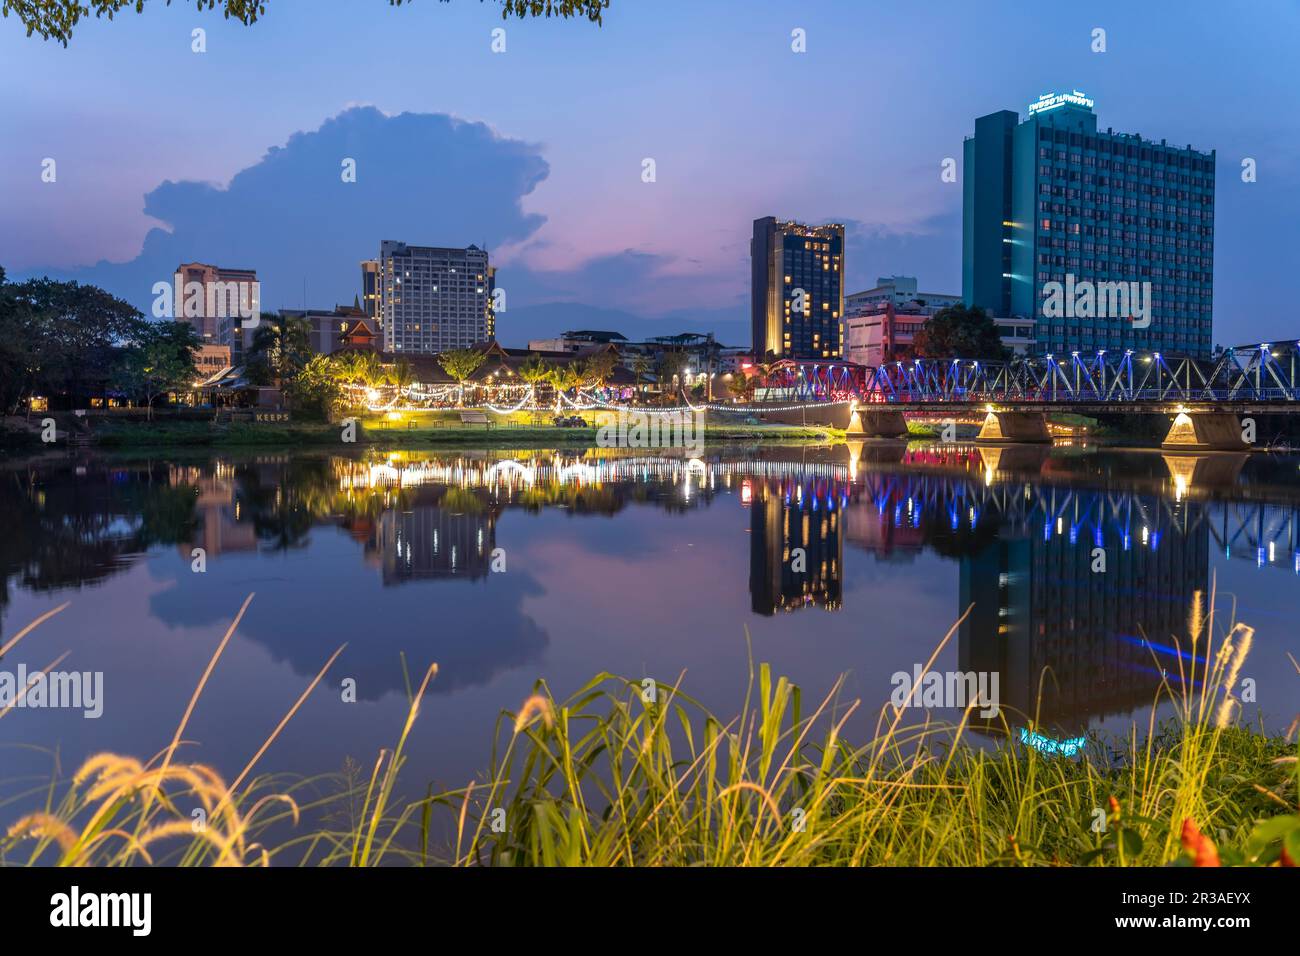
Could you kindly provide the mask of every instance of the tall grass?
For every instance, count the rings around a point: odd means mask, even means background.
[[[17,820],[0,843],[0,859],[5,863],[243,865],[287,863],[364,866],[383,864],[660,866],[901,865],[1155,865],[1173,862],[1271,864],[1300,862],[1300,788],[1295,743],[1239,727],[1239,704],[1232,692],[1254,638],[1250,628],[1234,623],[1215,641],[1214,600],[1193,609],[1178,673],[1166,674],[1154,704],[1171,701],[1173,716],[1160,723],[1154,705],[1143,735],[1135,725],[1125,741],[1090,740],[1077,760],[1018,746],[1004,712],[997,726],[983,726],[984,746],[971,746],[971,709],[956,724],[902,721],[911,710],[884,705],[866,744],[851,744],[844,729],[863,703],[845,698],[842,678],[815,706],[806,707],[800,687],[751,662],[747,695],[737,716],[721,720],[683,690],[684,677],[661,687],[601,674],[561,701],[542,682],[517,713],[503,713],[494,732],[489,772],[459,792],[401,797],[404,751],[436,664],[423,675],[394,748],[382,751],[369,771],[288,783],[252,771],[342,651],[335,652],[235,780],[227,784],[212,768],[175,760],[186,725],[215,666],[253,598],[250,594],[210,660],[168,747],[147,762],[107,753],[90,757],[59,796],[51,786],[43,809]],[[260,839],[298,823],[305,812],[322,822],[267,847]],[[959,620],[934,650],[927,671],[956,632]],[[20,632],[0,652],[7,651],[59,607]]]
[[[648,695],[641,684],[602,674],[561,703],[541,684],[537,691],[554,721],[498,730],[505,743],[487,786],[467,797],[457,863],[508,865],[907,865],[1092,864],[1157,865],[1186,858],[1203,831],[1243,848],[1223,851],[1230,862],[1269,862],[1281,856],[1281,838],[1251,839],[1257,819],[1297,808],[1295,748],[1232,725],[1238,704],[1231,692],[1252,642],[1252,630],[1237,624],[1215,645],[1212,618],[1197,611],[1189,631],[1191,665],[1164,680],[1159,694],[1174,699],[1176,717],[1158,725],[1155,706],[1144,736],[1133,733],[1107,754],[1094,738],[1077,761],[1016,746],[1004,715],[999,729],[1005,744],[995,748],[965,746],[971,710],[955,725],[901,722],[906,711],[885,705],[871,741],[854,746],[842,730],[861,702],[843,700],[840,683],[805,716],[799,689],[760,664],[740,714],[724,723],[675,686]],[[955,631],[953,627],[927,665],[927,671]],[[1300,817],[1290,817],[1295,835],[1300,840]]]

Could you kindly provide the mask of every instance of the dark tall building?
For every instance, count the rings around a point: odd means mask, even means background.
[[[805,359],[841,358],[843,354],[843,308],[844,226],[835,224],[811,227],[795,222],[766,217],[754,221],[751,245],[752,293],[752,344],[755,360],[762,361],[765,357]]]
[[[1005,110],[976,119],[975,135],[964,142],[963,299],[997,316],[1034,317],[1038,351],[1058,354],[1132,348],[1208,357],[1211,345],[1215,155],[1111,130],[1098,131],[1092,100],[1076,92],[1045,95],[1030,105],[1027,120]]]
[[[380,317],[381,309],[380,276],[380,265],[378,259],[361,260],[362,282],[362,295],[363,309],[366,315],[377,323]]]

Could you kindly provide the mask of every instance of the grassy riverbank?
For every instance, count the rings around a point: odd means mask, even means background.
[[[577,428],[536,425],[525,415],[491,416],[494,426],[462,424],[455,413],[420,413],[392,422],[381,416],[359,416],[353,444],[387,447],[510,447],[596,445],[601,416],[588,414],[589,427]],[[220,448],[334,446],[344,444],[342,423],[224,423],[166,420],[151,422],[96,422],[91,435],[91,444],[107,448],[180,447],[209,446]],[[736,422],[707,423],[702,436],[705,442],[737,441],[824,442],[840,433],[822,427]]]
[[[483,778],[460,791],[400,800],[405,748],[436,665],[425,674],[395,745],[343,789],[322,797],[319,781],[289,786],[252,774],[279,729],[230,785],[206,767],[175,761],[190,710],[166,749],[150,763],[106,753],[90,759],[61,792],[52,787],[46,809],[14,822],[0,846],[0,863],[126,864],[523,865],[923,865],[1293,865],[1300,860],[1300,789],[1294,740],[1259,735],[1234,723],[1234,687],[1254,634],[1239,624],[1211,644],[1212,620],[1190,638],[1192,672],[1171,676],[1160,692],[1172,701],[1174,716],[1164,724],[1136,727],[1125,741],[1089,738],[1077,756],[1050,755],[1019,743],[1012,714],[978,731],[987,746],[970,746],[972,711],[954,728],[904,720],[913,710],[882,707],[871,740],[850,744],[843,728],[862,703],[845,699],[840,682],[819,702],[805,701],[799,688],[761,666],[751,671],[749,692],[739,715],[720,720],[681,688],[601,674],[561,701],[542,683],[516,713],[502,713]],[[263,848],[259,842],[270,828],[295,826],[303,813],[332,809],[344,824],[314,828]],[[284,718],[287,723],[339,656],[335,652]],[[208,666],[211,673],[246,609],[247,600]],[[192,826],[191,806],[203,806],[205,827]],[[430,835],[451,831],[446,843]]]

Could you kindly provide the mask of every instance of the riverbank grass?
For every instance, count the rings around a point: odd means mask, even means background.
[[[1015,714],[978,728],[982,745],[972,746],[974,703],[957,725],[903,722],[909,708],[883,705],[868,743],[853,745],[844,728],[864,704],[846,697],[843,679],[811,707],[798,687],[763,665],[750,669],[749,691],[738,715],[721,720],[685,692],[682,679],[665,685],[601,674],[561,701],[541,682],[516,713],[501,714],[486,775],[459,790],[403,799],[405,746],[437,667],[432,665],[415,691],[395,748],[382,751],[370,770],[330,797],[316,798],[316,786],[284,787],[252,771],[339,656],[331,656],[238,777],[228,784],[210,768],[177,760],[179,741],[211,673],[252,600],[251,594],[217,648],[168,747],[147,762],[108,753],[92,756],[62,790],[49,786],[45,808],[15,821],[0,844],[0,863],[83,865],[182,864],[687,866],[894,865],[936,866],[1293,865],[1300,861],[1300,781],[1295,740],[1257,734],[1235,722],[1239,707],[1232,692],[1252,644],[1252,629],[1234,624],[1215,642],[1213,616],[1190,623],[1187,663],[1161,685],[1160,698],[1172,703],[1173,716],[1115,742],[1091,737],[1074,758],[1019,744]],[[263,836],[298,822],[306,798],[315,812],[342,807],[342,825],[323,824],[268,846]],[[445,843],[433,840],[435,812],[453,836]],[[59,607],[19,632],[0,652],[5,653]],[[958,622],[934,651],[927,672],[957,630]],[[203,808],[203,825],[196,828],[191,807]]]

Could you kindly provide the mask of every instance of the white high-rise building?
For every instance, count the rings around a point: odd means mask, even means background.
[[[383,240],[378,261],[379,309],[385,351],[400,353],[436,353],[450,349],[465,348],[496,338],[493,308],[494,270],[489,264],[488,252],[473,245],[463,248],[416,246],[397,241]]]

